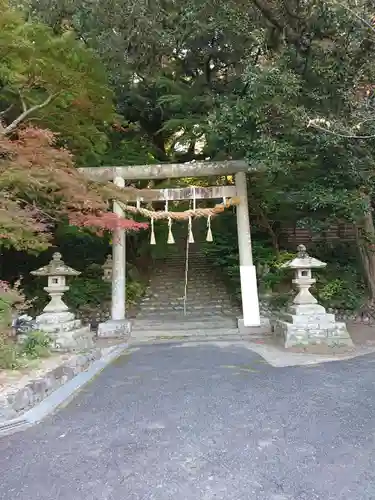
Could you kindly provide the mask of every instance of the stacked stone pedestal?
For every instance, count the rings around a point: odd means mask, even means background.
[[[326,312],[325,308],[317,303],[317,301],[310,292],[309,289],[316,281],[312,276],[312,269],[324,268],[327,264],[308,255],[305,245],[299,245],[297,256],[292,260],[285,263],[282,267],[295,270],[295,278],[292,283],[297,286],[298,291],[297,295],[294,299],[293,304],[286,313],[282,314],[279,319],[273,321],[273,326],[274,334],[282,338],[286,348],[300,346],[306,346],[325,345],[331,347],[341,346],[346,347],[352,347],[353,343],[347,330],[345,323],[340,322],[336,322],[334,315]]]
[[[49,335],[52,341],[52,349],[60,351],[79,351],[92,348],[94,344],[93,341],[93,334],[90,330],[90,326],[82,326],[81,320],[75,319],[74,314],[68,311],[64,312],[57,312],[49,313],[45,312],[36,318],[37,329],[46,333]]]
[[[324,345],[331,347],[342,346],[352,347],[353,343],[347,330],[345,323],[336,321],[334,315],[326,312],[323,306],[316,304],[293,304],[289,310],[278,319],[274,321],[273,327],[275,335],[283,339],[284,346],[287,348],[299,346]]]
[[[80,351],[93,347],[93,335],[90,330],[90,327],[83,327],[81,321],[76,319],[73,313],[70,312],[67,305],[62,300],[63,294],[70,289],[66,284],[66,277],[79,275],[81,273],[66,265],[63,261],[60,253],[55,252],[52,259],[49,264],[31,273],[34,275],[48,278],[48,286],[43,289],[50,295],[50,301],[43,310],[43,313],[36,318],[36,326],[37,330],[47,333],[50,337],[52,341],[51,349],[61,351]]]

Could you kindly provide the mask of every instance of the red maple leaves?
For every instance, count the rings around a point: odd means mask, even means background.
[[[55,147],[55,136],[51,131],[34,128],[27,128],[18,132],[17,138],[12,139],[0,135],[0,228],[1,240],[9,240],[11,245],[17,246],[17,241],[24,248],[33,248],[47,244],[56,223],[67,218],[73,225],[92,229],[100,234],[104,231],[113,231],[117,229],[123,229],[127,231],[136,231],[147,228],[148,224],[120,217],[112,212],[112,200],[127,201],[127,195],[133,188],[120,189],[112,184],[94,183],[86,178],[75,168],[72,155],[66,149]]]

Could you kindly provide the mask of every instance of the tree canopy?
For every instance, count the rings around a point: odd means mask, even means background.
[[[375,234],[372,216],[374,197],[374,68],[372,63],[375,35],[373,5],[367,0],[249,0],[208,1],[194,0],[132,0],[101,2],[97,0],[23,0],[22,13],[1,2],[5,13],[0,39],[0,49],[5,56],[0,64],[1,100],[5,129],[26,112],[26,121],[59,133],[58,143],[70,148],[78,164],[119,164],[245,157],[258,171],[249,185],[252,215],[277,243],[277,223],[287,222],[323,228],[334,221],[350,221],[356,228],[358,246],[366,276],[375,298]]]
[[[76,161],[86,164],[95,163],[97,156],[105,152],[106,142],[105,128],[110,126],[114,120],[113,93],[109,85],[104,66],[95,53],[76,37],[73,31],[67,30],[59,34],[54,33],[53,29],[38,21],[26,19],[23,13],[9,6],[7,0],[0,0],[0,117],[2,122],[1,135],[9,135],[21,125],[28,124],[42,128],[47,128],[58,134],[62,145],[68,147],[75,155]]]

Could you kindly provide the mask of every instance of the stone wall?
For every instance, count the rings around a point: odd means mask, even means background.
[[[78,374],[88,369],[94,361],[101,358],[102,353],[100,349],[94,349],[89,352],[72,355],[68,362],[62,364],[47,372],[38,378],[31,380],[25,385],[12,390],[12,386],[0,393],[0,422],[15,418],[19,416],[39,403],[61,386]]]

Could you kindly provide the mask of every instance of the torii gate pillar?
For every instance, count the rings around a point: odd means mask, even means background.
[[[261,325],[257,284],[256,269],[253,262],[250,223],[248,206],[246,172],[239,172],[235,174],[235,178],[237,197],[240,198],[240,202],[237,206],[237,224],[240,270],[242,306],[243,317],[238,320],[238,325],[240,332],[247,333],[252,333],[253,327],[255,332]]]
[[[111,318],[107,321],[98,325],[98,337],[123,337],[127,338],[131,331],[131,322],[126,319],[126,234],[124,229],[117,229],[113,232],[112,243],[112,289]],[[119,187],[125,187],[125,181],[116,169],[113,183]],[[124,216],[124,212],[117,202],[113,202],[113,212],[120,216]]]

